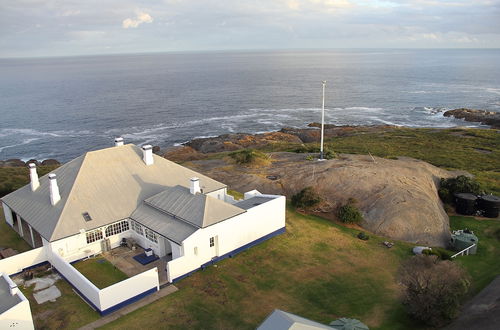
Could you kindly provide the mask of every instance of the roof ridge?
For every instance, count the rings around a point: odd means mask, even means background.
[[[82,159],[81,163],[77,171],[75,178],[66,198],[66,200],[60,214],[59,213],[59,218],[53,230],[50,238],[50,242],[52,240],[57,232],[58,229],[61,225],[61,221],[58,221],[62,218],[65,211],[68,205],[69,200],[76,185],[76,183],[79,177],[83,166],[89,152],[85,152],[82,156],[78,157],[67,163],[65,164],[68,164],[72,162],[81,157]]]

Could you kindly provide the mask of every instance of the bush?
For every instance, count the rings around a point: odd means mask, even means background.
[[[247,164],[254,163],[256,160],[261,159],[268,159],[268,157],[265,153],[252,149],[244,149],[238,151],[232,152],[228,155],[232,158],[239,164]]]
[[[336,153],[333,151],[328,149],[324,149],[324,154],[323,152],[324,159],[328,159],[326,160],[332,159],[337,157]]]
[[[360,232],[357,236],[359,239],[367,241],[365,240],[369,240],[369,236],[364,233],[365,232]]]
[[[405,260],[402,264],[399,270],[399,279],[401,283],[405,288],[403,302],[407,309],[407,311],[412,317],[429,325],[434,326],[441,326],[458,314],[461,299],[465,296],[468,290],[470,283],[468,275],[459,265],[449,261],[441,261],[435,256],[418,255]]]
[[[312,155],[308,155],[306,158],[306,160],[310,161],[314,160],[314,157]]]
[[[479,183],[472,178],[462,175],[453,178],[445,179],[441,177],[440,183],[440,187],[438,191],[439,195],[443,202],[448,203],[453,203],[454,199],[454,194],[459,193],[471,193],[477,195],[481,193],[481,188]]]
[[[303,189],[298,193],[292,196],[291,202],[293,206],[300,208],[312,207],[313,206],[317,205],[321,200],[320,196],[316,192],[313,187],[307,187]]]
[[[356,202],[354,199],[349,199],[347,203],[339,208],[338,212],[338,216],[341,221],[345,223],[358,223],[362,221],[363,219],[362,215],[358,208],[355,206]]]

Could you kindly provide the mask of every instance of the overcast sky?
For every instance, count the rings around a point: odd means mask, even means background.
[[[58,56],[115,53],[141,53],[145,52],[261,49],[386,48],[500,48],[500,0],[258,0],[151,0],[147,1],[123,0],[0,0],[0,57]]]

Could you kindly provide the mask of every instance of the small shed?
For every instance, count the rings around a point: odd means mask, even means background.
[[[478,240],[478,236],[474,235],[473,231],[466,229],[462,230],[457,230],[452,232],[451,239],[451,245],[455,251],[461,251],[469,247],[474,244],[476,245],[469,250],[468,254],[476,254],[477,250]]]
[[[356,319],[344,318],[340,318],[330,323],[330,326],[334,327],[334,329],[343,330],[369,330],[368,326]]]

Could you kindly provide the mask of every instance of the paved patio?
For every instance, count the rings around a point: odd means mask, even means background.
[[[159,280],[160,286],[168,283],[167,278],[166,265],[168,261],[172,260],[171,255],[164,257],[145,265],[143,265],[136,261],[133,257],[142,253],[144,253],[144,248],[138,247],[134,250],[133,250],[126,246],[122,246],[113,249],[110,251],[102,254],[105,258],[128,276],[132,277],[138,274],[156,267],[158,268]]]

